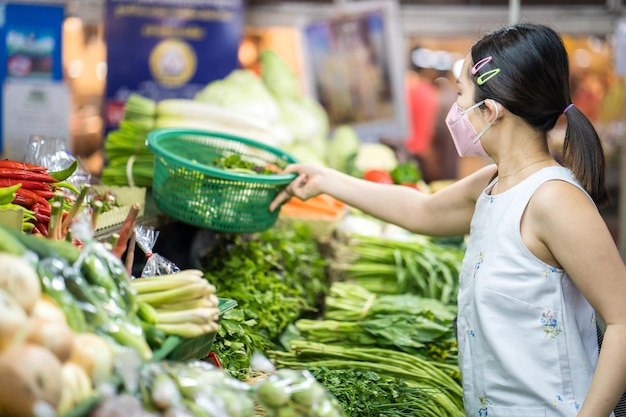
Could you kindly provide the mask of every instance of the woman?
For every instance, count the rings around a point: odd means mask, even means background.
[[[612,416],[615,405],[626,389],[626,268],[597,207],[609,200],[604,184],[604,158],[598,136],[588,119],[570,103],[568,56],[559,35],[547,27],[534,24],[519,24],[489,33],[471,48],[458,81],[458,98],[445,119],[459,155],[489,155],[495,162],[431,196],[403,187],[366,182],[323,167],[295,164],[285,170],[300,174],[272,203],[272,211],[293,195],[305,199],[325,192],[374,216],[420,234],[451,236],[470,233],[461,273],[458,306],[459,357],[467,416],[512,417],[558,416],[599,417]],[[547,135],[560,117],[566,117],[567,128],[560,165],[551,154],[547,144]],[[596,313],[606,326],[602,348],[598,356]]]

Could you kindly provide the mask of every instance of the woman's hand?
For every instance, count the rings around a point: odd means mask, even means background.
[[[322,193],[322,179],[325,173],[330,170],[320,166],[311,164],[293,164],[286,167],[282,173],[297,173],[298,175],[285,189],[281,191],[271,203],[269,208],[272,212],[294,196],[304,200],[314,197]]]

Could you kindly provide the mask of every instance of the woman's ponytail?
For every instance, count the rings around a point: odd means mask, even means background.
[[[571,169],[578,180],[598,206],[607,205],[611,201],[605,185],[605,160],[600,139],[593,125],[583,113],[574,106],[570,104],[564,111],[567,121],[567,125],[562,153],[563,165]]]

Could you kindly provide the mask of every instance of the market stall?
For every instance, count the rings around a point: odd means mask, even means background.
[[[75,159],[59,166],[44,154],[27,161],[0,161],[0,415],[15,416],[275,416],[454,416],[464,416],[454,320],[464,236],[436,239],[414,234],[368,216],[325,194],[305,201],[293,198],[274,213],[266,209],[275,196],[295,177],[280,171],[291,162],[304,161],[321,164],[369,181],[400,185],[430,194],[452,182],[425,182],[418,162],[404,159],[393,144],[404,134],[400,33],[389,36],[388,18],[398,19],[396,4],[347,6],[351,13],[331,19],[319,10],[306,26],[307,55],[286,60],[272,48],[288,38],[293,50],[300,41],[291,29],[248,28],[242,43],[253,49],[250,62],[239,50],[242,66],[189,89],[177,83],[177,98],[150,94],[146,84],[122,85],[114,102],[115,126],[109,126],[102,144],[102,171],[88,179]],[[296,9],[259,6],[249,18],[254,24],[280,19],[285,9],[290,21]],[[465,46],[469,39],[434,40],[404,29],[430,49]],[[354,52],[347,61],[318,45],[333,41],[344,44],[339,54]],[[172,67],[162,66],[161,81],[172,82]],[[362,65],[366,53],[377,56],[379,61]],[[342,31],[343,36],[322,36],[332,30]],[[509,19],[516,19],[519,3],[513,8]],[[67,154],[65,149],[57,149],[51,155]]]
[[[260,124],[231,123],[242,118],[214,102],[213,88],[239,88],[237,76],[245,77],[248,90],[254,81],[267,106],[275,102],[293,75],[278,56],[267,50],[263,62],[282,76],[259,76],[238,70],[222,81],[209,84],[198,100],[152,101],[136,94],[128,101],[120,127],[109,134],[106,149],[110,161],[100,184],[74,183],[78,162],[53,170],[38,162],[3,161],[3,213],[17,213],[19,222],[0,228],[1,253],[16,270],[0,282],[7,311],[1,315],[3,343],[0,353],[0,381],[20,381],[0,389],[0,409],[6,415],[38,415],[45,408],[53,415],[127,415],[129,409],[148,415],[241,416],[329,416],[406,415],[408,409],[420,415],[463,415],[453,322],[463,238],[436,241],[375,220],[324,194],[306,201],[294,198],[275,212],[268,212],[269,203],[294,177],[279,171],[297,159],[292,153],[299,139],[289,139],[290,151],[280,148],[286,143],[268,143]],[[378,143],[361,143],[354,129],[346,125],[334,132],[326,153],[317,154],[318,161],[371,181],[393,183],[430,192],[415,164],[398,161],[392,149]],[[203,231],[203,241],[186,242],[179,250],[192,251],[191,245],[200,245],[193,268],[177,264],[158,246],[160,229],[175,223]],[[175,106],[212,111],[213,131],[188,125],[190,117],[174,122],[174,127],[157,127],[164,111],[177,111]],[[291,93],[290,100],[307,104],[301,110],[325,118],[311,98]],[[17,402],[15,392],[45,377],[47,384]],[[24,360],[34,364],[28,369],[12,366]],[[151,163],[138,170],[143,159]]]
[[[0,284],[3,305],[0,359],[0,408],[4,415],[31,416],[47,409],[50,415],[129,415],[156,415],[233,416],[254,415],[285,416],[380,415],[383,411],[400,415],[409,409],[424,415],[463,415],[452,320],[462,241],[438,242],[397,229],[356,212],[329,197],[286,203],[284,212],[259,231],[239,222],[240,231],[215,231],[213,243],[202,258],[202,270],[182,269],[151,249],[159,233],[144,223],[134,202],[112,234],[96,234],[98,218],[114,209],[95,208],[115,193],[109,189],[107,198],[85,185],[76,190],[66,181],[74,171],[71,166],[62,175],[39,165],[13,162],[1,174],[16,184],[2,189],[4,211],[17,211],[23,216],[18,225],[0,227],[4,274]],[[140,274],[131,274],[135,243],[150,256],[134,260],[143,267]],[[26,201],[24,191],[37,183],[40,189],[28,190],[39,198]],[[29,395],[17,395],[27,386]],[[49,204],[50,216],[43,216]],[[35,389],[38,380],[47,381]]]

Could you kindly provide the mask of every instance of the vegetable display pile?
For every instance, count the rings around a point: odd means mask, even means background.
[[[140,319],[137,315],[138,304],[136,293],[123,266],[115,256],[101,244],[97,242],[88,243],[80,250],[67,241],[52,241],[14,231],[3,227],[0,231],[0,250],[23,257],[28,251],[37,255],[36,269],[41,278],[42,292],[56,301],[62,308],[72,329],[77,332],[88,332],[105,334],[121,345],[134,349],[142,359],[149,359],[153,354],[143,335]]]
[[[132,93],[125,104],[124,115],[118,129],[109,132],[104,142],[106,164],[102,171],[101,180],[103,184],[112,185],[133,185],[145,187],[152,187],[154,157],[145,144],[147,133],[154,128],[154,121],[155,103],[151,100]]]
[[[269,357],[280,367],[285,367],[293,369],[303,369],[324,367],[330,369],[349,369],[365,371],[372,371],[387,377],[400,377],[410,386],[419,388],[431,394],[421,407],[425,415],[447,417],[464,417],[461,385],[430,362],[409,354],[389,349],[371,348],[338,345],[298,339],[293,339],[288,352],[274,351],[268,353]]]
[[[133,280],[131,284],[137,294],[138,304],[138,313],[144,322],[143,326],[148,336],[148,341],[152,342],[153,346],[159,347],[165,340],[165,335],[174,335],[186,338],[197,337],[207,333],[217,332],[219,313],[218,307],[219,301],[215,293],[215,287],[202,277],[202,271],[192,270],[184,270],[173,274],[137,279]]]
[[[194,360],[182,362],[162,359],[158,348],[152,351],[144,338],[142,316],[153,323],[154,329],[177,335],[193,336],[185,326],[200,320],[215,331],[217,310],[206,302],[215,302],[215,288],[204,279],[200,271],[186,270],[172,275],[129,280],[121,261],[100,243],[88,241],[80,249],[65,240],[53,241],[0,226],[0,414],[9,417],[52,415],[81,417],[144,416],[253,417],[260,411],[266,416],[342,417],[342,412],[333,396],[307,372],[282,370],[267,374],[253,382],[243,382],[207,362]],[[285,256],[285,263],[295,263],[296,259]]]
[[[350,235],[342,241],[335,241],[331,272],[334,278],[342,280],[350,280],[375,293],[387,293],[392,294],[411,293],[438,300],[447,304],[455,303],[458,290],[458,277],[463,255],[462,246],[441,245],[424,236],[416,236],[408,241],[400,241],[388,238],[359,235]]]
[[[342,406],[344,413],[350,417],[419,417],[440,415],[434,407],[431,398],[431,390],[413,386],[401,378],[384,376],[374,371],[366,371],[354,369],[331,369],[324,367],[309,367],[309,371],[322,385],[326,387]]]
[[[300,333],[306,338],[324,343],[350,343],[356,345],[395,349],[432,361],[433,365],[439,368],[453,377],[459,380],[459,372],[457,362],[457,348],[453,325],[453,320],[456,314],[456,306],[444,304],[437,300],[409,294],[393,295],[372,293],[353,283],[336,282],[331,287],[325,301],[324,320],[314,320],[300,319],[295,324]]]
[[[47,168],[39,165],[7,160],[0,160],[0,208],[8,209],[12,208],[22,210],[24,219],[22,227],[24,231],[54,238],[60,238],[62,233],[61,223],[68,215],[73,201],[65,195],[64,190],[69,190],[70,194],[79,192],[73,185],[65,181],[77,168],[77,161],[64,170],[57,172],[48,172]]]
[[[216,286],[218,294],[222,297],[236,300],[240,306],[223,315],[213,349],[226,369],[244,380],[249,371],[251,354],[256,351],[263,352],[278,345],[280,336],[288,325],[304,314],[314,314],[320,305],[327,288],[326,263],[309,228],[304,225],[297,225],[292,228],[276,227],[264,232],[250,235],[224,236],[207,258],[206,278]]]

